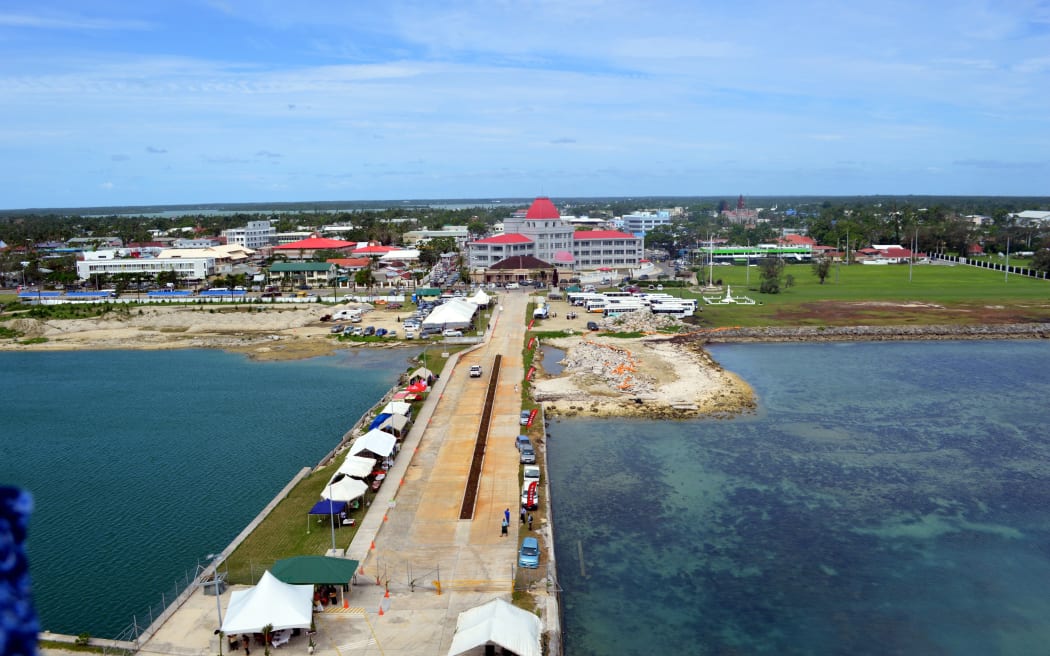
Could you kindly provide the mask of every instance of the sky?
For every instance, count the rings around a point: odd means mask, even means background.
[[[920,194],[1050,196],[1050,1],[912,0],[845,1],[497,0],[148,0],[5,0],[0,8],[0,209],[194,203],[517,197]]]

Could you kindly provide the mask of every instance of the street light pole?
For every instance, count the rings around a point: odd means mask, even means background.
[[[329,485],[329,498],[330,520],[331,534],[332,546],[331,548],[334,553],[336,547],[334,525],[334,512],[332,494],[332,482],[330,478]]]

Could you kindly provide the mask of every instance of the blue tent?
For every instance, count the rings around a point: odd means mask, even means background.
[[[391,417],[391,413],[381,413],[372,421],[369,427],[369,430],[375,429],[382,425],[387,419]]]
[[[337,515],[344,510],[345,506],[347,505],[345,501],[334,501],[325,499],[318,502],[311,509],[308,514],[313,515]]]

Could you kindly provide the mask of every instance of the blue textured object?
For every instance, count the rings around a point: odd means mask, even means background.
[[[26,491],[12,487],[0,487],[0,656],[30,656],[36,654],[36,644],[39,627],[32,601],[32,590],[25,544],[29,519],[33,504],[31,495]]]

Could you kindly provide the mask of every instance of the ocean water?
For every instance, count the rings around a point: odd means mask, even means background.
[[[670,422],[573,419],[553,422],[548,449],[560,582],[563,588],[565,641],[567,656],[666,654],[1044,654],[1050,641],[1050,343],[1033,341],[714,346],[715,359],[754,385],[760,403],[756,413],[735,419]]]
[[[36,502],[27,537],[35,601],[43,630],[114,638],[136,618],[140,625],[148,623],[148,608],[160,609],[162,593],[170,602],[178,580],[225,547],[302,467],[312,467],[337,444],[342,435],[395,383],[414,351],[354,350],[327,357],[294,362],[255,362],[233,353],[183,350],[151,352],[99,351],[63,353],[0,353],[0,397],[3,409],[0,437],[0,482],[30,489]]]

